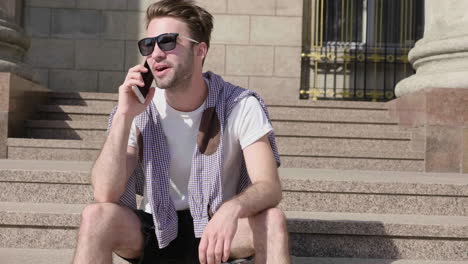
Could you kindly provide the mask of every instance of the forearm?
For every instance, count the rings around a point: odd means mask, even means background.
[[[118,111],[114,116],[111,128],[105,143],[94,165],[91,173],[92,183],[94,190],[94,197],[99,202],[117,202],[124,191],[129,177],[127,170],[127,147],[129,134],[133,118],[126,115],[120,114]]]
[[[278,205],[282,198],[281,184],[274,182],[257,182],[248,187],[244,192],[236,196],[232,199],[224,203],[224,204],[221,206],[233,211],[234,215],[238,218],[243,218],[252,216],[257,214],[265,209],[272,208]]]

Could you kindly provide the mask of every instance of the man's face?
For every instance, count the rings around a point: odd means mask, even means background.
[[[178,37],[176,46],[173,50],[167,51],[162,51],[156,43],[153,53],[147,56],[147,59],[153,73],[157,87],[164,89],[179,89],[184,88],[185,85],[190,85],[190,81],[193,74],[194,59],[193,44],[184,38]],[[164,33],[178,33],[184,36],[190,36],[189,31],[185,23],[177,19],[169,17],[160,17],[152,20],[149,24],[147,30],[147,37],[154,37]]]

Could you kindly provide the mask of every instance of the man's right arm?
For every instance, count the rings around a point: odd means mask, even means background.
[[[128,146],[128,138],[133,118],[116,113],[113,119],[112,125],[103,148],[94,165],[91,174],[92,183],[94,191],[94,197],[97,202],[111,202],[116,203],[125,190],[128,179],[137,165],[138,154],[135,148]]]
[[[125,190],[129,178],[133,171],[137,167],[138,156],[136,148],[128,146],[128,140],[131,127],[134,117],[144,111],[151,101],[155,92],[155,87],[151,88],[146,99],[145,104],[141,104],[137,99],[132,90],[132,86],[136,85],[140,86],[144,85],[140,72],[145,72],[148,70],[142,65],[138,65],[130,69],[123,84],[119,88],[118,108],[113,118],[111,127],[101,152],[98,157],[91,171],[91,179],[94,191],[94,197],[97,202],[106,202],[117,203]]]

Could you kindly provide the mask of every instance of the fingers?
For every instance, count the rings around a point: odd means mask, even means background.
[[[217,241],[216,242],[216,246],[214,248],[214,256],[215,262],[213,262],[217,264],[221,263],[221,262],[223,255],[224,242],[223,240],[219,240]]]
[[[217,240],[213,239],[210,239],[208,242],[208,247],[206,252],[207,264],[218,264],[221,262],[217,262],[216,259],[217,251],[216,253]]]
[[[199,247],[199,259],[201,264],[219,264],[228,260],[229,256],[229,249],[226,251],[224,248],[226,244],[223,239],[216,240],[215,238],[209,239],[206,237],[201,240]],[[228,252],[227,255],[224,256],[225,252]],[[227,243],[228,245],[231,243]]]
[[[199,260],[201,264],[206,264],[207,259],[206,258],[206,253],[208,246],[208,239],[207,239],[205,234],[203,234],[199,246]]]
[[[130,68],[128,72],[130,73],[131,72],[147,72],[148,69],[143,66],[144,65],[139,64],[135,66],[131,68]]]
[[[140,82],[142,83],[137,85],[142,86],[144,85],[142,76],[141,75],[142,72],[146,72],[149,70],[142,65],[137,65],[131,68],[130,68],[126,76],[125,80],[124,85],[130,80],[135,80],[142,81]]]
[[[228,260],[230,255],[231,241],[230,239],[226,239],[225,241],[224,239],[224,249],[222,255],[223,256],[222,259],[223,262],[227,262]]]

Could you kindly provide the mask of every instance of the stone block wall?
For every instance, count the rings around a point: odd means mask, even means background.
[[[62,91],[116,92],[128,69],[144,59],[138,54],[136,42],[144,36],[145,26],[144,20],[146,7],[153,1],[140,0],[26,0],[24,27],[32,39],[32,45],[27,57],[27,62],[33,66],[38,73],[42,84],[53,90]],[[214,31],[212,35],[212,45],[209,51],[204,70],[210,70],[220,74],[228,80],[241,86],[259,91],[266,97],[282,95],[291,98],[297,98],[299,89],[302,15],[302,0],[198,0],[197,2],[214,15]]]

